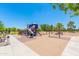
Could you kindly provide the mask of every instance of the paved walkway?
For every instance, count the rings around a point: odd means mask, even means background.
[[[10,42],[10,45],[6,46],[0,47],[0,56],[38,56],[38,54],[33,51],[22,43],[18,40],[17,40],[15,36],[10,35],[10,40],[9,38]]]
[[[64,51],[63,50],[62,56],[79,56],[79,37],[72,37]]]

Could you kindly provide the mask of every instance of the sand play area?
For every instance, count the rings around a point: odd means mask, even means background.
[[[25,36],[17,36],[18,40],[20,41],[30,48],[38,54],[42,56],[58,56],[62,55],[62,54],[64,50],[68,44],[68,43],[73,36],[78,36],[79,34],[77,33],[72,33],[64,32],[63,36],[62,34],[60,39],[59,40],[58,35],[54,35],[54,33],[52,34],[51,35],[49,38],[48,34],[42,33],[42,36],[39,36],[39,35],[34,38],[28,38]]]
[[[50,38],[48,34],[42,33],[42,36],[37,35],[36,37],[32,38],[28,38],[27,36],[21,35],[9,35],[10,39],[9,37],[9,45],[4,46],[0,46],[0,56],[79,56],[79,39],[78,35],[79,35],[78,33],[70,33],[64,32],[63,36],[62,34],[60,39],[59,37],[58,39],[58,35],[54,35],[54,34],[55,33],[51,34]]]

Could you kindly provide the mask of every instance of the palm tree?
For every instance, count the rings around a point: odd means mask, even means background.
[[[47,30],[48,28],[49,34],[49,38],[50,36],[50,35],[53,30],[53,25],[48,25]]]
[[[50,25],[50,30],[53,31],[54,30],[54,26],[52,25]]]
[[[75,29],[76,28],[75,23],[74,21],[69,21],[67,25],[68,28],[67,29],[71,32],[73,32]]]
[[[60,39],[61,32],[63,28],[63,24],[58,22],[56,25],[56,26],[58,33],[57,33],[59,36]]]
[[[40,26],[42,31],[46,31],[46,35],[47,33],[48,32],[49,32],[49,36],[50,38],[50,33],[53,29],[53,25],[43,24],[41,25]]]
[[[41,24],[40,27],[42,31],[46,31],[46,35],[47,34],[48,28],[48,24]]]

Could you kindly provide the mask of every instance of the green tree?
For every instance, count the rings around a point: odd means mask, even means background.
[[[54,10],[55,8],[56,10],[57,5],[60,9],[61,10],[65,12],[65,14],[68,13],[70,14],[71,17],[76,16],[78,16],[79,14],[79,3],[53,3],[51,4]],[[70,11],[71,12],[69,12],[69,11]]]
[[[75,29],[76,28],[75,23],[74,21],[69,21],[67,25],[67,27],[68,31],[73,32]]]
[[[7,34],[10,34],[12,32],[16,32],[17,28],[13,27],[11,28],[6,28],[5,30]]]
[[[6,33],[9,34],[10,34],[11,30],[11,28],[5,28]]]
[[[43,24],[41,24],[40,27],[42,31],[46,31],[46,35],[48,31],[49,33],[49,37],[50,35],[50,31],[54,30],[53,29],[53,25]]]
[[[47,26],[49,25],[45,24],[41,24],[40,27],[42,31],[46,31],[47,30]]]
[[[57,33],[59,36],[60,39],[61,31],[62,31],[64,27],[63,28],[63,24],[58,22],[56,25],[56,28],[58,33]]]
[[[53,25],[53,31],[56,31],[57,30],[55,25],[54,27]]]
[[[4,31],[5,27],[2,21],[0,21],[0,31]]]
[[[54,31],[54,26],[52,25],[50,25],[50,30],[51,32]]]
[[[17,29],[18,28],[13,27],[12,26],[11,31],[15,32]]]
[[[48,27],[47,29],[48,25],[49,24],[41,24],[40,27],[42,31],[46,31],[46,35],[47,33]]]
[[[49,31],[53,31],[53,25],[49,25],[47,26],[48,30]]]
[[[49,33],[49,38],[51,33],[52,33],[53,29],[53,25],[49,25],[47,26],[47,30]]]

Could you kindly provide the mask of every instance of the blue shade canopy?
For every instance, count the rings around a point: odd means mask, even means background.
[[[29,24],[28,27],[31,28],[33,26],[35,26],[36,30],[38,28],[38,24]]]

